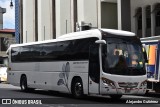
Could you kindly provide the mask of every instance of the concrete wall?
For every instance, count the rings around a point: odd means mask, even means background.
[[[78,22],[79,22],[83,21],[87,23],[91,23],[93,27],[98,27],[98,13],[99,15],[98,11],[99,12],[98,10],[99,6],[98,8],[98,3],[101,1],[98,0],[78,0],[78,4],[77,2],[78,6],[77,5],[78,10]]]
[[[136,18],[134,17],[136,13],[136,9],[139,7],[142,7],[142,22],[143,24],[142,25],[143,37],[145,37],[145,31],[146,27],[145,18],[145,9],[147,5],[150,5],[151,7],[151,12],[153,11],[154,7],[154,6],[156,3],[160,3],[160,0],[130,0],[131,2],[131,31],[136,33],[136,28],[137,30],[136,25]],[[155,31],[154,25],[155,26],[153,22],[154,22],[155,18],[154,20],[154,13],[151,13],[151,20],[152,20],[151,27],[151,33],[152,31],[151,36],[154,36],[155,35],[154,31]]]
[[[38,39],[39,41],[51,39],[53,38],[53,23],[52,18],[53,20],[52,15],[52,0],[38,0]]]
[[[71,0],[56,0],[56,37],[58,37],[64,34],[72,32],[71,19],[72,21],[71,14]]]
[[[74,10],[73,1],[75,0],[55,0],[56,16],[56,37],[58,37],[64,34],[74,32]],[[53,38],[53,24],[52,5],[52,0],[37,0],[38,1],[38,41],[51,39]],[[23,42],[30,42],[35,41],[35,27],[36,29],[35,20],[36,22],[35,16],[37,13],[35,13],[35,0],[23,0]],[[91,23],[93,27],[98,27],[98,14],[100,14],[98,9],[99,9],[98,5],[100,1],[101,0],[77,0],[77,21],[79,22],[83,21],[87,23]]]
[[[24,3],[23,6],[24,7],[23,10],[23,41],[24,43],[28,42],[32,42],[35,41],[35,1],[33,0],[24,0],[23,3]]]
[[[38,41],[41,41],[51,39],[53,38],[53,29],[52,6],[52,0],[37,0],[38,2],[37,7],[38,5],[38,13],[35,13],[35,0],[24,0],[23,3],[23,43],[27,42],[31,42],[35,41],[35,30],[36,26],[35,24],[36,18],[35,20],[35,15],[38,15]],[[29,5],[29,9],[28,7]]]

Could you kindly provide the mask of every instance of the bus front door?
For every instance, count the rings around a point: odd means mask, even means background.
[[[88,89],[90,95],[91,94],[99,94],[100,84],[100,71],[99,56],[99,45],[92,45],[90,46],[89,57],[89,76],[87,77],[89,77],[88,81],[89,79],[88,83],[89,91]]]

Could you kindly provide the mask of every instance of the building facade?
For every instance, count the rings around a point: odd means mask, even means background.
[[[15,38],[15,30],[13,29],[1,29],[0,32],[0,64],[7,64],[7,56],[6,52],[8,48],[10,45],[11,44],[15,43],[14,36]]]
[[[94,28],[103,28],[116,29],[130,31],[134,32],[140,37],[144,37],[155,36],[160,35],[160,1],[158,0],[16,0],[16,19],[17,21],[16,38],[19,38],[20,42],[21,43],[37,41],[41,41],[50,39],[54,39],[64,34],[73,32],[77,31],[77,28],[83,24],[90,24]]]
[[[160,35],[160,1],[158,0],[130,0],[131,2],[131,27],[132,31],[136,33],[140,37],[145,37],[156,36]]]

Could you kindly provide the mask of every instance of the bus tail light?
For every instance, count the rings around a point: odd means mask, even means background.
[[[106,78],[102,77],[102,81],[103,83],[108,85],[109,86],[113,88],[117,88],[116,87],[113,81],[110,80]]]

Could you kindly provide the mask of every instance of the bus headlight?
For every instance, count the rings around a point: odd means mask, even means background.
[[[140,88],[148,86],[147,85],[147,81],[146,80],[142,82],[140,86]]]
[[[110,80],[106,78],[102,77],[102,82],[107,85],[113,88],[117,88],[116,87],[113,81]]]

